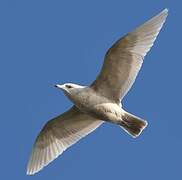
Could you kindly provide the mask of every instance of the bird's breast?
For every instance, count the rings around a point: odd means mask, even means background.
[[[77,94],[72,100],[74,103],[81,111],[86,113],[96,118],[103,120],[114,121],[114,122],[119,121],[121,120],[122,112],[122,108],[117,104],[104,97],[99,95],[92,90],[87,90],[89,91],[83,91]]]
[[[100,119],[108,121],[115,123],[120,122],[122,117],[122,110],[117,104],[111,103],[103,103],[92,107],[90,110],[90,111],[92,114],[94,116]]]

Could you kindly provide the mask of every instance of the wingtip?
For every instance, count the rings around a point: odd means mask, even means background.
[[[164,14],[168,14],[169,11],[168,8],[166,8],[160,13]]]
[[[26,174],[26,175],[30,176],[34,174],[34,173],[31,169],[27,169]]]
[[[37,173],[45,167],[43,166],[40,168],[35,169],[29,168],[27,170],[26,175],[31,176]],[[46,166],[46,165],[45,164],[45,166]]]
[[[165,9],[160,12],[160,13],[153,17],[156,18],[161,18],[159,19],[163,18],[161,19],[166,19],[168,15],[168,10],[169,12],[168,8],[165,8]]]
[[[31,172],[27,170],[26,175],[30,176],[31,175],[33,174]]]
[[[38,171],[27,170],[26,174],[27,176],[31,176],[37,173]]]
[[[28,172],[26,174],[27,176],[31,176],[34,175]]]

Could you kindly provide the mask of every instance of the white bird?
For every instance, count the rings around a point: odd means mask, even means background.
[[[129,134],[133,137],[137,137],[147,125],[147,122],[127,112],[122,108],[121,101],[131,87],[142,65],[145,56],[152,46],[164,23],[168,14],[168,10],[166,9],[157,15],[120,39],[108,50],[105,56],[104,63],[100,73],[94,82],[89,86],[82,86],[70,83],[68,83],[61,85],[55,85],[59,88],[64,91],[65,95],[75,104],[71,109],[50,121],[44,126],[37,138],[33,147],[33,150],[27,168],[27,174],[31,175],[41,170],[45,166],[47,165],[65,151],[69,147],[76,142],[93,131],[105,121],[107,121],[118,125],[124,129]]]

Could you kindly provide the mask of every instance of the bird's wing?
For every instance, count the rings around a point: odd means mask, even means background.
[[[32,153],[28,164],[27,170],[27,174],[31,175],[39,171],[45,166],[47,165],[61,154],[69,147],[76,142],[93,131],[103,123],[103,121],[99,120],[97,120],[81,112],[74,106],[71,109],[59,116],[48,122],[43,128],[37,138],[33,147]]]
[[[134,30],[134,31],[129,33],[119,40],[107,51],[102,69],[96,80],[92,83],[91,87],[104,96],[114,101],[119,102],[123,98],[130,88],[134,82],[143,62],[145,56],[152,46],[155,40],[165,21],[168,14],[168,10],[166,9],[162,11],[162,12]]]

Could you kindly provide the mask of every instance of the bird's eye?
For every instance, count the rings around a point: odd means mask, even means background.
[[[70,85],[66,85],[66,89],[67,87],[69,89],[73,87]]]

